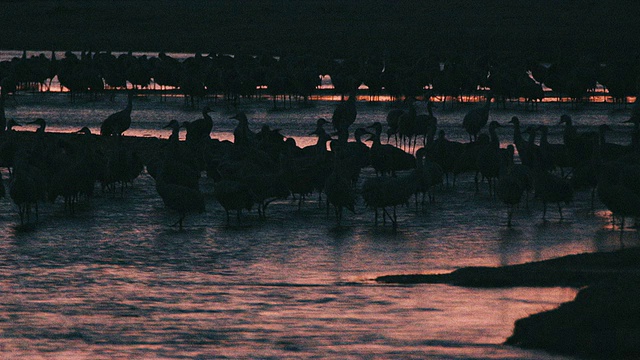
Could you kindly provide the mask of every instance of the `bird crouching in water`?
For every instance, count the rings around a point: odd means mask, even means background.
[[[179,225],[179,230],[183,231],[183,221],[188,213],[203,213],[205,210],[205,202],[203,194],[199,190],[176,184],[171,184],[164,181],[162,173],[157,176],[156,183],[156,189],[163,201],[166,207],[179,213],[180,216],[177,222],[171,226]]]
[[[123,134],[127,130],[128,130],[131,124],[131,120],[132,102],[134,95],[133,91],[129,91],[128,96],[128,102],[126,107],[122,110],[112,114],[103,121],[101,125],[100,132],[101,136],[119,136]]]

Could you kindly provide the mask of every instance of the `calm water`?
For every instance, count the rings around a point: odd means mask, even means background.
[[[500,345],[511,333],[515,319],[552,308],[575,297],[576,290],[563,288],[468,289],[444,285],[393,286],[376,284],[372,279],[383,274],[446,272],[467,265],[505,265],[575,253],[613,250],[619,248],[618,234],[611,229],[607,212],[598,202],[591,212],[588,192],[576,193],[576,201],[565,209],[565,221],[559,222],[557,212],[550,211],[547,224],[541,221],[541,203],[515,211],[513,229],[506,228],[506,207],[489,197],[486,184],[474,195],[472,175],[463,175],[458,186],[438,189],[437,202],[417,211],[414,206],[398,209],[399,231],[394,234],[388,226],[373,226],[373,213],[359,204],[355,214],[347,213],[340,229],[314,199],[307,202],[300,211],[291,199],[271,204],[266,221],[259,221],[256,211],[243,215],[240,226],[225,227],[224,212],[211,195],[214,183],[203,177],[200,184],[207,197],[207,213],[187,217],[183,233],[169,226],[178,217],[164,207],[152,180],[145,172],[122,197],[99,193],[73,216],[66,215],[61,202],[43,206],[36,226],[19,230],[17,210],[8,198],[0,201],[0,292],[0,352],[3,358],[115,359],[148,358],[326,358],[561,359],[550,355]],[[8,100],[6,114],[23,123],[43,116],[51,131],[74,131],[85,125],[95,130],[107,115],[124,107],[126,96],[90,102],[82,99],[73,104],[62,94],[27,94]],[[616,131],[610,139],[627,144],[631,127],[619,123],[629,117],[628,112],[601,104],[575,111],[549,103],[536,112],[527,112],[513,104],[510,110],[493,110],[489,118],[504,123],[517,114],[523,124],[551,124],[551,142],[559,142],[561,131],[556,122],[565,111],[584,129],[608,122]],[[304,145],[316,141],[308,135],[318,117],[331,117],[335,102],[316,102],[314,107],[272,112],[270,101],[244,101],[240,107],[249,114],[252,130],[267,123]],[[156,96],[134,100],[133,125],[126,135],[168,137],[169,131],[159,129],[172,119],[195,120],[200,111],[184,108],[181,97],[162,102]],[[460,121],[472,104],[449,110],[435,109],[440,125],[451,139],[466,140]],[[235,123],[232,110],[214,104],[215,138],[229,139]],[[357,126],[385,120],[389,105],[359,102]],[[625,230],[625,245],[640,245],[635,229]],[[504,146],[512,141],[512,127],[498,130]]]

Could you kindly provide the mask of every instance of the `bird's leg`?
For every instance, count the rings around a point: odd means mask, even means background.
[[[621,248],[624,248],[623,235],[625,221],[625,217],[623,215],[622,217],[620,229],[620,240]]]
[[[397,220],[396,211],[396,207],[394,204],[393,211],[392,228],[393,232],[396,232],[397,230]]]
[[[329,217],[330,209],[330,205],[328,197],[325,199],[326,211],[326,216]],[[320,207],[321,209],[321,206]]]
[[[479,186],[478,175],[478,171],[476,171],[474,179],[475,185],[475,189],[476,195],[479,191]]]
[[[24,206],[23,206],[19,204],[18,206],[18,210],[20,219],[20,224],[23,225],[24,223]]]
[[[546,221],[546,201],[543,201],[543,221]]]
[[[560,221],[563,221],[562,207],[560,203],[558,203],[558,207],[560,216]]]
[[[512,217],[514,209],[514,206],[512,205],[511,204],[508,210],[508,227],[511,228],[512,224]]]

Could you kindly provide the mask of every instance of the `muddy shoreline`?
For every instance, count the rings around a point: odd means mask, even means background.
[[[610,252],[577,254],[543,261],[500,267],[466,267],[447,274],[423,275],[389,275],[376,278],[379,283],[407,284],[440,283],[469,287],[552,287],[556,286],[583,287],[573,301],[563,304],[559,308],[533,315],[517,321],[512,335],[506,340],[506,344],[527,348],[541,349],[554,353],[592,358],[639,358],[640,351],[640,301],[640,248],[631,248]]]

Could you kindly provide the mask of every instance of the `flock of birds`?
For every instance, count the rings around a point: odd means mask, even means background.
[[[378,122],[350,131],[357,117],[355,94],[337,104],[331,120],[319,118],[312,133],[318,141],[312,146],[298,147],[293,139],[266,125],[258,132],[253,131],[245,112],[239,112],[233,118],[238,122],[230,142],[210,138],[214,123],[208,106],[203,107],[202,118],[189,122],[171,121],[164,127],[173,131],[167,141],[156,140],[149,149],[135,148],[123,134],[131,125],[133,92],[129,92],[127,107],[102,121],[99,137],[85,128],[67,137],[61,137],[45,132],[46,123],[42,118],[31,122],[39,126],[35,133],[14,130],[19,124],[5,116],[4,95],[0,97],[0,165],[9,169],[8,193],[18,209],[21,224],[29,223],[32,206],[37,211],[39,202],[63,197],[67,211],[75,212],[77,202],[84,197],[91,197],[97,183],[106,191],[122,191],[145,170],[154,178],[157,192],[167,207],[180,215],[176,225],[182,230],[185,215],[204,211],[207,203],[199,185],[203,172],[214,181],[213,197],[225,209],[228,225],[232,212],[241,222],[241,212],[257,206],[259,218],[265,218],[268,205],[274,201],[293,197],[301,208],[307,197],[317,192],[319,201],[325,201],[327,214],[333,207],[338,227],[342,224],[344,208],[354,213],[359,198],[374,212],[376,225],[381,213],[383,223],[389,220],[394,231],[398,228],[397,207],[408,205],[414,196],[416,207],[434,201],[438,186],[453,177],[453,187],[460,173],[475,173],[475,189],[486,178],[490,197],[498,199],[507,206],[507,225],[511,227],[514,212],[524,200],[528,207],[531,191],[543,205],[543,218],[546,222],[547,204],[556,204],[561,221],[563,204],[572,202],[575,190],[589,188],[592,192],[592,203],[596,195],[621,223],[621,235],[626,217],[640,217],[640,106],[634,106],[629,122],[634,124],[631,143],[627,145],[608,143],[605,136],[610,127],[601,124],[598,132],[579,133],[568,115],[563,115],[559,122],[564,125],[563,144],[548,143],[548,127],[531,125],[524,128],[515,115],[509,123],[513,128],[513,143],[501,149],[497,130],[507,125],[488,120],[492,98],[489,93],[484,105],[468,112],[461,122],[471,141],[457,142],[446,139],[444,130],[439,130],[429,102],[427,114],[418,114],[413,98],[405,100],[406,110],[394,109],[388,113],[386,125]],[[361,180],[362,170],[369,167],[376,173]],[[185,140],[180,140],[180,131],[186,131]],[[520,162],[513,161],[516,149]],[[4,197],[5,187],[1,186],[0,192]],[[392,135],[396,140],[394,146],[390,141]]]

